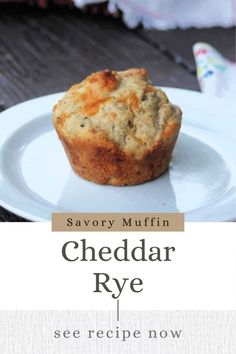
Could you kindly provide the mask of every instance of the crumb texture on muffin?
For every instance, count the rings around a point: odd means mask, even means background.
[[[73,168],[79,174],[98,183],[108,183],[121,185],[139,183],[155,177],[163,172],[167,168],[175,142],[177,138],[181,122],[181,111],[179,107],[170,103],[165,93],[160,89],[153,86],[148,79],[146,69],[140,68],[135,68],[119,72],[106,70],[92,74],[80,83],[72,86],[59,103],[55,105],[53,118],[55,127],[62,141]],[[93,177],[96,171],[97,176]]]

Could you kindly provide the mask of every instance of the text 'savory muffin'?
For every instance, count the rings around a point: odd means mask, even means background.
[[[92,74],[80,83],[72,86],[62,99],[54,108],[54,124],[57,132],[63,144],[72,167],[76,173],[85,178],[100,184],[125,185],[138,184],[152,179],[162,174],[168,167],[181,124],[181,112],[180,108],[170,103],[166,95],[162,90],[152,86],[147,77],[147,71],[143,69],[130,69],[119,72],[106,70]]]

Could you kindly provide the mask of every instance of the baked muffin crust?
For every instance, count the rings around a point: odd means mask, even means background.
[[[54,108],[54,125],[63,143],[71,164],[75,171],[84,177],[99,183],[108,183],[117,185],[136,184],[155,177],[162,173],[168,166],[173,148],[178,135],[181,122],[181,112],[180,108],[170,103],[165,93],[161,90],[152,86],[147,77],[147,69],[131,69],[120,72],[106,70],[92,74],[82,82],[71,87],[60,102]]]

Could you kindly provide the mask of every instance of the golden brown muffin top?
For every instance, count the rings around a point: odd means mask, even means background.
[[[137,158],[141,158],[144,152],[151,148],[158,140],[167,125],[175,124],[181,120],[181,111],[178,107],[171,104],[166,95],[162,90],[152,86],[147,77],[147,70],[143,68],[136,68],[119,72],[106,70],[92,74],[80,83],[72,86],[59,103],[54,108],[54,123],[56,128],[64,134],[69,139],[85,139],[100,135],[112,141],[127,153],[133,154]]]

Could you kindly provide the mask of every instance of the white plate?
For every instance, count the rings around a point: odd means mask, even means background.
[[[169,171],[157,179],[140,185],[128,187],[115,187],[98,185],[84,180],[73,173],[70,167],[63,149],[53,128],[51,113],[52,106],[61,98],[63,94],[55,94],[28,101],[11,108],[0,114],[0,204],[11,211],[28,219],[38,221],[49,220],[53,211],[104,212],[185,212],[187,221],[223,221],[236,219],[236,119],[234,115],[235,109],[232,102],[190,91],[176,89],[164,88],[171,101],[181,106],[183,113],[183,122],[180,135],[177,142]]]

